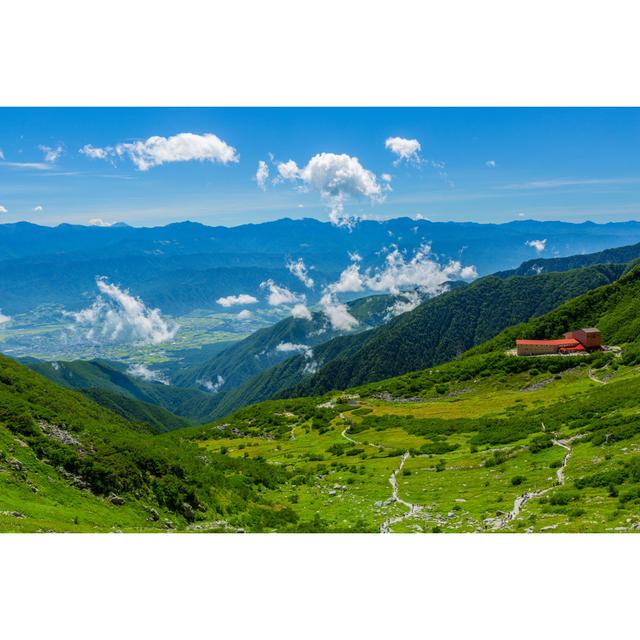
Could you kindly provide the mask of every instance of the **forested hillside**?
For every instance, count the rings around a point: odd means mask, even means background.
[[[130,420],[145,422],[158,430],[165,431],[199,422],[205,422],[210,418],[219,400],[215,395],[193,388],[180,388],[157,381],[146,381],[128,373],[123,365],[102,360],[81,361],[63,361],[45,362],[27,358],[25,364],[54,382],[63,386],[79,390],[96,402],[103,405]]]
[[[603,343],[613,345],[637,343],[640,338],[640,265],[636,265],[616,281],[610,284],[588,292],[577,298],[569,301],[541,317],[508,328],[492,339],[470,351],[469,355],[509,349],[517,338],[541,339],[562,337],[562,333],[584,326],[595,326],[601,330]]]
[[[346,332],[333,329],[323,313],[313,311],[311,319],[288,317],[272,326],[257,331],[246,338],[231,345],[220,353],[215,355],[204,363],[176,372],[171,381],[180,386],[196,386],[205,381],[216,381],[219,375],[224,381],[219,388],[222,392],[233,390],[250,378],[288,358],[307,347],[314,347]],[[357,299],[346,304],[349,312],[360,324],[347,333],[356,333],[384,324],[395,297],[387,295],[377,295]]]
[[[320,394],[332,389],[339,389],[427,367],[456,357],[468,349],[494,336],[504,328],[550,310],[562,302],[597,287],[614,281],[626,269],[625,265],[600,265],[566,272],[514,277],[503,279],[490,275],[465,287],[453,290],[423,303],[414,310],[398,317],[381,327],[355,336],[340,337],[314,348],[314,359],[320,368],[316,374],[303,375],[307,362],[304,357],[297,356],[259,374],[225,397],[215,412],[220,416],[247,404],[282,395],[289,397]]]

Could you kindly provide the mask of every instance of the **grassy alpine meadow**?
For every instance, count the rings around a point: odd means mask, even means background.
[[[247,407],[216,423],[158,434],[115,415],[73,391],[58,387],[29,369],[7,359],[0,360],[0,527],[1,531],[136,532],[186,531],[309,532],[601,532],[636,531],[640,526],[640,370],[634,349],[577,357],[518,358],[501,352],[475,355],[434,368],[319,397],[273,400]]]
[[[310,531],[471,532],[601,532],[634,531],[640,528],[640,403],[635,397],[640,388],[639,368],[620,364],[618,357],[573,359],[551,358],[528,359],[526,370],[504,376],[486,356],[486,369],[492,374],[460,380],[460,362],[409,375],[412,385],[420,387],[420,396],[400,397],[391,393],[407,384],[406,376],[323,397],[265,403],[244,410],[211,427],[193,429],[190,434],[207,453],[264,461],[287,470],[287,481],[265,493],[268,498],[285,504],[297,514],[297,529]],[[449,379],[443,392],[442,379]]]

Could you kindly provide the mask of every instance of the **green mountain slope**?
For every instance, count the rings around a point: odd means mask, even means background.
[[[558,258],[538,258],[526,261],[515,269],[498,272],[494,275],[505,278],[515,275],[536,275],[543,273],[566,271],[593,265],[604,264],[623,264],[632,262],[640,258],[640,243],[626,246],[610,248],[595,253],[581,254]]]
[[[296,516],[282,504],[263,498],[264,489],[275,487],[289,476],[285,470],[254,459],[235,459],[219,454],[205,456],[191,443],[153,435],[146,426],[130,423],[76,392],[58,386],[13,360],[0,355],[0,531],[101,531],[118,530],[145,531],[192,528],[223,530],[239,528],[262,529],[294,522]]]
[[[581,296],[569,301],[550,312],[527,322],[510,327],[492,339],[468,353],[472,354],[502,350],[512,347],[515,339],[521,338],[537,339],[562,337],[563,333],[580,326],[597,326],[602,332],[602,338],[605,344],[619,344],[636,343],[640,336],[640,266],[635,266],[613,283],[588,292]]]
[[[69,388],[80,390],[93,400],[128,419],[145,422],[162,431],[183,427],[191,423],[208,421],[218,403],[217,397],[197,389],[183,389],[163,383],[145,381],[127,373],[122,365],[102,360],[44,362],[29,358],[24,364],[56,383]]]
[[[289,504],[299,517],[299,529],[316,531],[445,532],[595,532],[640,531],[640,320],[640,267],[635,267],[615,282],[567,302],[551,312],[513,329],[448,363],[325,396],[276,400],[246,407],[216,424],[182,431],[179,436],[197,442],[206,453],[222,452],[231,457],[256,457],[292,469],[293,479],[273,489],[273,496]],[[532,330],[562,332],[586,323],[601,327],[606,342],[620,350],[577,356],[519,357],[507,354],[513,337]]]
[[[131,424],[75,392],[59,387],[14,361],[0,356],[0,530],[11,531],[154,531],[172,527],[189,530],[427,532],[640,532],[640,265],[617,280],[571,300],[533,320],[509,329],[449,363],[318,397],[273,400],[246,407],[216,423],[155,435],[140,425]],[[587,323],[601,327],[605,341],[619,350],[590,355],[525,358],[507,354],[514,335],[573,329]]]
[[[200,385],[204,382],[216,382],[219,375],[224,381],[220,388],[221,392],[233,390],[252,377],[292,356],[292,351],[278,350],[278,346],[287,343],[312,347],[344,333],[332,329],[324,314],[313,311],[311,320],[289,317],[284,319],[272,326],[257,331],[246,338],[233,344],[220,353],[216,354],[204,363],[183,370],[172,376],[172,382],[180,386],[187,387]],[[377,295],[358,299],[347,303],[350,313],[361,323],[354,331],[360,332],[383,324],[395,297],[386,295]]]
[[[492,337],[508,326],[546,312],[566,300],[604,284],[614,281],[625,269],[625,265],[598,265],[568,272],[543,274],[535,276],[516,276],[505,279],[489,276],[464,287],[455,289],[425,302],[415,309],[396,318],[381,327],[356,335],[336,338],[314,348],[314,359],[319,371],[309,376],[309,360],[302,356],[293,357],[254,377],[222,399],[214,415],[222,416],[242,406],[281,395],[289,397],[318,394],[427,367],[456,357],[468,349]]]

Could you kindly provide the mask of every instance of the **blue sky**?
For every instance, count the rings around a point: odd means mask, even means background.
[[[383,218],[418,214],[433,220],[501,222],[523,218],[605,222],[640,218],[640,109],[533,108],[525,109],[273,108],[212,108],[34,109],[0,108],[0,222],[27,220],[41,224],[86,223],[93,219],[149,226],[188,219],[210,224],[233,225],[285,217],[314,217],[325,220],[337,205],[343,214]],[[228,154],[226,159],[177,161],[176,156],[145,156],[146,167],[128,146],[115,153],[117,145],[144,144],[151,136],[171,137],[184,133],[194,133],[196,145],[210,133]],[[321,153],[342,154],[359,161],[348,181],[332,191],[330,174],[317,172],[312,159]],[[420,150],[404,160],[384,144],[391,137],[420,143]],[[262,191],[255,179],[259,160],[265,161],[270,174]],[[85,145],[102,150],[102,160],[79,152]],[[291,159],[296,163],[293,176],[282,173],[278,167]],[[326,171],[341,170],[334,162]]]

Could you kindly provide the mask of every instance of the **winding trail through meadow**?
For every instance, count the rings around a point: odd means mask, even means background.
[[[504,528],[518,516],[528,501],[534,498],[541,497],[556,487],[564,485],[566,480],[565,471],[573,451],[571,444],[575,440],[583,437],[583,434],[578,434],[566,439],[555,439],[552,441],[554,445],[562,447],[567,451],[560,466],[556,472],[556,480],[554,484],[546,488],[537,491],[527,492],[515,498],[513,507],[511,511],[503,516],[491,519],[487,524],[492,530],[499,530]]]
[[[391,474],[388,480],[392,488],[392,501],[407,507],[408,512],[402,515],[389,518],[380,525],[380,533],[391,533],[390,527],[414,514],[420,510],[420,506],[403,500],[399,495],[399,488],[397,478],[398,474],[402,471],[406,461],[410,456],[410,452],[406,451],[402,456],[399,465]],[[341,431],[341,436],[351,443],[358,445],[372,446],[378,449],[390,448],[380,444],[366,442],[360,442],[347,435],[350,426],[348,425]],[[343,414],[340,414],[340,418],[344,421],[346,420]]]

